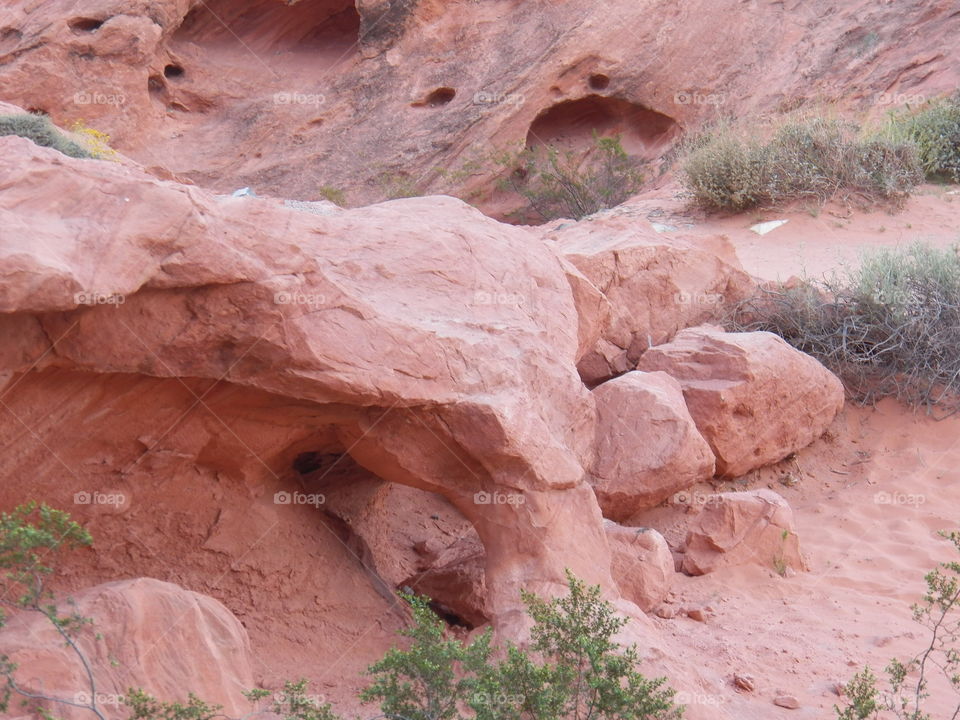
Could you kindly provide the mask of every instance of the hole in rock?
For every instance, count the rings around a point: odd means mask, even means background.
[[[471,630],[475,627],[458,615],[452,610],[441,603],[435,601],[431,601],[428,606],[448,625],[454,627],[459,627]]]
[[[590,88],[597,90],[603,90],[609,87],[610,80],[609,76],[602,74],[594,74],[589,77],[588,82]]]
[[[527,146],[532,148],[544,145],[549,145],[577,152],[586,152],[595,146],[594,133],[603,136],[620,136],[624,149],[630,154],[645,160],[652,160],[662,155],[679,133],[679,126],[672,118],[638,104],[617,98],[590,95],[580,99],[561,102],[543,111],[531,124],[527,138]]]
[[[168,64],[164,69],[164,77],[171,79],[179,78],[183,76],[185,72],[182,66],[175,64]]]
[[[342,464],[345,468],[349,467],[354,469],[355,465],[351,460],[348,464],[343,454],[335,453],[326,453],[319,451],[307,451],[297,455],[292,464],[293,469],[301,476],[305,476],[317,473],[325,473],[331,470],[334,466]]]
[[[81,17],[70,20],[68,26],[76,33],[91,33],[97,31],[106,21],[98,19]]]
[[[17,47],[23,36],[22,32],[15,28],[9,27],[0,30],[0,53],[4,53]]]
[[[333,65],[352,49],[359,36],[361,18],[352,0],[303,0],[294,4],[267,0],[207,0],[189,12],[174,36],[174,41],[190,42],[210,49],[277,53],[309,51],[311,67]],[[273,59],[267,59],[266,63],[272,67]]]
[[[448,87],[442,87],[434,90],[423,100],[411,104],[415,107],[437,107],[445,105],[452,101],[456,95],[456,89]]]

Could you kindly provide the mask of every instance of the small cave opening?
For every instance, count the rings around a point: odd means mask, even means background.
[[[174,35],[174,41],[190,42],[206,47],[215,46],[222,47],[231,46],[263,53],[308,52],[316,54],[328,54],[338,59],[355,45],[359,36],[361,19],[353,0],[303,0],[293,3],[280,3],[275,0],[208,0],[190,11]]]
[[[459,615],[453,610],[443,604],[436,601],[430,601],[429,606],[433,612],[445,622],[450,628],[461,628],[467,630],[473,630],[475,626]]]
[[[679,125],[674,119],[639,104],[622,99],[591,94],[583,98],[561,102],[542,111],[531,124],[527,137],[527,147],[534,148],[545,145],[575,152],[587,152],[595,146],[594,134],[605,137],[619,136],[626,152],[645,161],[655,160],[665,153],[680,133]]]
[[[588,80],[588,84],[591,89],[598,90],[604,90],[608,88],[610,84],[610,77],[604,74],[597,73],[590,76]]]
[[[423,100],[412,103],[412,107],[440,107],[449,103],[456,97],[456,91],[454,88],[445,86],[436,89],[429,93]]]
[[[320,451],[306,451],[298,454],[293,460],[292,467],[300,476],[308,476],[331,468],[339,462],[343,460],[344,455],[340,453],[332,453]]]
[[[184,77],[185,72],[184,68],[178,64],[171,63],[165,66],[163,73],[167,79],[176,79]]]
[[[92,33],[95,32],[104,24],[105,20],[86,17],[79,17],[70,20],[68,23],[69,28],[76,34]]]

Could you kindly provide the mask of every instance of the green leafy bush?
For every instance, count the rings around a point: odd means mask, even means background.
[[[561,218],[580,219],[599,211],[619,205],[637,192],[643,181],[643,175],[636,160],[626,153],[619,138],[595,136],[595,147],[588,153],[581,154],[546,146],[525,149],[517,153],[503,153],[495,162],[511,171],[505,185],[521,195],[527,200],[531,209],[545,221]]]
[[[46,617],[82,665],[91,690],[89,704],[82,705],[103,720],[103,715],[97,705],[94,678],[87,658],[77,643],[78,634],[92,621],[74,612],[62,614],[48,585],[55,566],[63,552],[92,544],[91,536],[66,513],[41,504],[31,502],[17,507],[10,513],[0,513],[0,603],[17,610],[38,613]],[[33,694],[19,686],[15,677],[17,666],[5,655],[0,655],[0,675],[5,681],[0,689],[0,712],[6,712],[12,695],[17,694],[27,706],[42,701],[66,704],[77,704],[70,700]],[[0,628],[5,623],[5,616],[0,612]],[[40,713],[39,705],[34,704],[33,710]]]
[[[920,243],[906,248],[877,250],[864,255],[859,267],[825,281],[809,281],[788,289],[766,290],[736,306],[727,324],[734,330],[766,330],[778,334],[799,349],[819,359],[842,379],[851,397],[866,404],[890,395],[911,404],[952,413],[960,409],[960,294],[960,252],[959,248],[937,249]]]
[[[602,599],[599,587],[589,587],[568,573],[569,595],[546,601],[526,592],[522,596],[533,621],[531,653],[509,644],[503,661],[492,661],[489,632],[467,644],[446,637],[444,624],[429,608],[428,599],[405,596],[413,611],[413,626],[402,633],[413,641],[406,650],[394,649],[368,670],[375,680],[360,696],[365,702],[379,702],[382,713],[391,720],[458,720],[471,717],[480,720],[672,720],[682,717],[682,708],[673,704],[674,691],[664,687],[665,678],[649,680],[636,670],[639,660],[635,647],[622,647],[612,639],[628,620],[616,616],[613,606]]]
[[[884,130],[885,136],[896,142],[910,142],[916,145],[920,164],[927,178],[933,180],[956,183],[960,182],[960,92],[951,97],[934,100],[915,110],[908,110],[891,115]]]
[[[0,115],[0,136],[11,135],[16,135],[27,138],[38,145],[55,149],[64,154],[76,158],[89,158],[93,155],[82,146],[74,142],[61,133],[45,116],[33,114],[21,114],[17,115]]]
[[[705,209],[739,212],[750,208],[772,206],[795,200],[812,200],[822,204],[839,194],[858,195],[870,200],[901,200],[923,179],[913,143],[880,136],[863,137],[855,126],[839,120],[820,117],[787,120],[770,131],[761,127],[736,128],[728,122],[722,122],[684,143],[681,180],[696,202]]]

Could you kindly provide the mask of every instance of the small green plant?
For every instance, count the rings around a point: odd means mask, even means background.
[[[916,145],[920,164],[928,180],[956,183],[960,182],[960,92],[950,97],[933,100],[914,110],[907,109],[890,115],[882,132],[895,142],[909,142]]]
[[[452,720],[459,717],[461,706],[469,702],[477,688],[479,675],[484,672],[489,661],[491,633],[487,632],[468,645],[446,637],[446,625],[430,608],[429,599],[401,593],[401,597],[410,605],[413,615],[413,626],[401,631],[401,635],[411,640],[411,646],[405,650],[394,648],[367,670],[375,679],[359,696],[363,702],[379,702],[383,714],[392,720]]]
[[[413,641],[406,650],[394,649],[368,670],[375,680],[360,696],[365,702],[379,702],[383,714],[391,720],[460,720],[468,717],[483,720],[673,720],[682,717],[683,709],[673,704],[674,691],[664,687],[665,678],[649,680],[635,669],[640,661],[635,647],[622,647],[612,639],[628,621],[617,616],[612,605],[602,599],[599,587],[589,587],[568,573],[569,595],[546,601],[526,592],[522,596],[534,624],[531,634],[532,646],[529,652],[508,643],[503,660],[492,661],[489,632],[467,644],[446,637],[444,623],[433,613],[426,598],[404,596],[413,611],[413,626],[402,633]]]
[[[319,196],[323,199],[333,203],[341,207],[345,207],[346,203],[346,195],[343,190],[333,186],[327,185],[322,185],[318,190]]]
[[[34,612],[45,617],[78,659],[83,667],[89,690],[88,703],[34,693],[22,688],[15,679],[17,667],[6,655],[0,655],[0,674],[5,681],[0,691],[0,711],[6,712],[12,695],[17,695],[38,714],[46,714],[39,704],[43,701],[89,709],[101,720],[105,718],[97,703],[96,683],[89,661],[77,642],[79,634],[92,621],[74,612],[62,614],[48,585],[56,564],[63,552],[93,544],[90,535],[65,512],[31,502],[19,506],[9,513],[0,513],[0,603],[17,611]],[[0,612],[0,627],[5,623],[5,616]]]
[[[29,139],[38,145],[52,148],[68,156],[76,158],[89,158],[93,157],[91,153],[79,144],[69,139],[54,126],[46,116],[35,114],[17,114],[15,115],[0,115],[0,136],[17,135]]]
[[[838,720],[861,720],[878,717],[881,710],[892,712],[899,720],[933,720],[934,716],[927,712],[931,678],[939,674],[942,686],[951,688],[958,697],[947,703],[940,697],[941,704],[953,707],[943,717],[960,718],[960,561],[943,562],[925,576],[927,590],[919,603],[913,606],[913,617],[928,633],[929,640],[918,654],[907,660],[893,659],[886,669],[888,691],[882,693],[877,685],[877,680],[869,668],[855,675],[847,687],[848,704],[843,708],[835,707]],[[960,552],[960,532],[941,532],[941,536],[950,541],[956,551]]]
[[[821,205],[840,194],[863,197],[869,200],[903,200],[923,178],[913,143],[878,136],[865,136],[853,125],[837,119],[811,116],[789,119],[772,128],[760,126],[736,127],[728,121],[720,122],[683,144],[682,181],[696,203],[707,210],[740,212],[754,207],[770,207],[793,201],[815,202]]]
[[[878,701],[877,679],[868,666],[861,671],[855,674],[845,687],[844,692],[847,698],[847,705],[843,708],[833,706],[838,720],[869,720],[877,717],[881,707]]]
[[[788,566],[785,557],[785,546],[786,542],[789,537],[789,530],[784,529],[781,534],[781,547],[773,561],[775,571],[782,577],[786,577]]]
[[[416,181],[407,174],[402,172],[383,172],[377,178],[384,196],[389,200],[422,196],[422,193],[418,187]]]
[[[510,171],[504,186],[522,195],[536,214],[545,221],[561,218],[580,219],[599,211],[617,206],[636,193],[642,185],[643,175],[636,160],[624,150],[619,137],[603,137],[594,134],[595,146],[587,153],[577,153],[550,146],[527,148],[517,153],[501,153],[495,161]]]
[[[222,706],[209,704],[202,700],[192,693],[188,694],[188,699],[186,703],[160,701],[141,689],[131,688],[123,698],[123,703],[130,711],[130,720],[210,720],[221,715]]]

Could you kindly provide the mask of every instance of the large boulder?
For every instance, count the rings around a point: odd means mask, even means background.
[[[648,350],[638,363],[638,369],[650,372],[663,370],[680,382],[691,415],[715,454],[717,475],[735,477],[780,460],[806,446],[823,433],[843,406],[844,393],[841,381],[813,358],[795,349],[778,336],[767,332],[727,333],[718,327],[704,326],[681,331],[671,342]]]
[[[714,456],[687,409],[680,384],[666,373],[633,371],[602,384],[593,390],[598,412],[596,456],[589,476],[605,516],[621,522],[641,510],[655,506],[675,493],[711,477],[714,472]]]
[[[593,384],[633,368],[643,352],[651,346],[667,342],[678,330],[714,319],[725,305],[746,297],[754,285],[742,270],[731,245],[725,238],[688,240],[680,236],[657,234],[645,219],[613,212],[551,230],[546,235],[573,265],[601,291],[609,302],[610,310],[598,305],[588,294],[579,305],[580,314],[595,318],[590,324],[600,324],[600,338],[579,362],[578,368],[586,383]]]
[[[365,567],[376,575],[376,585],[389,593],[405,588],[430,597],[437,608],[475,627],[489,621],[484,567],[485,559],[483,545],[471,523],[441,495],[394,483],[388,483],[358,468],[349,482],[331,482],[310,490],[322,490],[325,511],[341,520],[348,529],[347,541],[363,561]]]
[[[92,669],[97,689],[96,701],[108,719],[128,716],[118,699],[131,687],[140,687],[161,700],[186,701],[189,691],[209,702],[222,705],[227,716],[240,717],[252,709],[241,693],[252,688],[251,651],[245,628],[229,610],[214,599],[159,580],[142,578],[108,583],[84,590],[74,597],[75,607],[61,603],[61,613],[74,611],[93,620],[93,627],[82,631],[77,642]],[[37,613],[18,612],[0,632],[0,648],[17,666],[14,676],[19,687],[28,692],[63,698],[83,704],[91,702],[91,689],[82,662],[45,617]],[[56,716],[76,720],[91,717],[90,711],[57,703],[40,703]]]
[[[663,602],[670,590],[672,581],[676,573],[673,556],[666,540],[659,532],[650,528],[622,526],[608,520],[605,524],[605,530],[611,550],[613,573],[623,597],[633,602],[645,612],[650,612]]]
[[[566,265],[550,245],[531,239],[529,231],[497,223],[461,201],[448,197],[410,198],[326,216],[286,206],[278,200],[220,195],[156,178],[124,164],[70,158],[19,137],[0,137],[0,310],[9,328],[23,322],[32,333],[22,349],[1,355],[0,373],[24,373],[4,402],[37,426],[53,406],[64,415],[76,411],[55,392],[27,402],[21,393],[45,381],[44,370],[137,380],[144,377],[182,379],[196,396],[180,413],[195,407],[214,385],[259,392],[261,403],[282,398],[276,424],[295,412],[313,431],[239,433],[222,422],[213,422],[208,447],[197,447],[199,437],[156,433],[122,446],[156,459],[155,446],[189,466],[216,465],[225,477],[254,482],[296,476],[296,457],[313,450],[345,454],[379,478],[443,495],[475,528],[485,547],[487,587],[492,616],[522,616],[519,589],[551,594],[563,590],[566,568],[615,595],[600,511],[584,473],[594,440],[595,403],[575,370],[582,334]],[[46,422],[36,444],[4,457],[9,475],[30,473],[40,484],[63,472],[42,450],[45,444],[67,449],[90,440],[84,421],[72,432]],[[115,483],[122,467],[109,451],[102,463],[58,453],[64,463],[84,466],[83,490]],[[126,428],[152,412],[145,397],[118,423]],[[16,437],[22,427],[9,414],[0,419],[0,436]],[[112,448],[119,444],[111,433],[101,440]],[[109,391],[96,404],[111,407]]]
[[[783,497],[767,488],[745,492],[723,493],[711,497],[691,526],[685,539],[682,570],[690,575],[701,575],[729,566],[753,564],[769,568],[783,574],[789,569],[805,569],[806,565],[799,548],[799,539],[794,526],[792,509]]]

